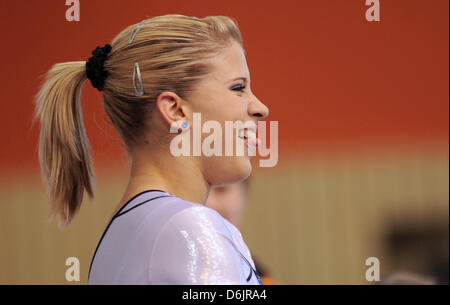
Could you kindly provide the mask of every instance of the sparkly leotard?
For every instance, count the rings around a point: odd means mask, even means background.
[[[263,284],[257,274],[250,252],[237,228],[214,210],[201,204],[189,202],[163,191],[149,190],[140,193],[132,198],[115,214],[104,233],[94,254],[89,274],[89,284],[257,284]]]

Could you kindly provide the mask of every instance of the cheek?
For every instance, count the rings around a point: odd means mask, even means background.
[[[221,122],[228,121],[233,121],[242,120],[246,117],[248,101],[245,97],[239,96],[235,94],[230,96],[225,97],[222,99],[210,102],[212,103],[203,109],[205,110],[202,113],[202,117],[205,117],[205,120],[213,120]]]
[[[225,144],[226,133],[225,135],[226,126],[225,122],[230,122],[245,121],[247,116],[247,100],[236,96],[231,99],[228,99],[226,103],[220,103],[220,107],[213,108],[209,107],[202,112],[201,113],[201,119],[202,127],[205,122],[210,121],[218,122],[220,124],[220,128],[222,132],[222,146],[224,149],[226,142]],[[208,133],[202,133],[202,142],[211,134],[212,130]],[[235,139],[236,134],[233,134],[233,139]]]
[[[246,116],[248,107],[248,100],[244,97],[239,96],[235,98],[234,104],[234,108],[241,120]]]
[[[213,185],[217,185],[234,183],[242,180],[248,177],[251,172],[251,165],[248,157],[244,156],[224,156],[226,143],[226,134],[225,121],[229,121],[233,122],[246,120],[247,114],[247,106],[248,102],[246,98],[235,94],[218,100],[212,101],[210,105],[203,107],[201,114],[202,124],[207,121],[218,121],[221,127],[222,156],[212,156],[210,157],[202,156],[202,160],[204,173],[209,183]],[[233,127],[232,135],[234,152],[236,143],[236,135]],[[202,133],[201,137],[203,142],[212,133]]]

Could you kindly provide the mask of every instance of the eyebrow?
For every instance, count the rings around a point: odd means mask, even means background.
[[[246,77],[239,77],[235,78],[229,81],[232,82],[238,80],[243,80],[245,84],[249,81],[248,80]]]

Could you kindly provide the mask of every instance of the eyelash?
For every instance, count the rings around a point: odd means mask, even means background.
[[[238,91],[243,92],[246,87],[242,85],[238,84],[240,85],[236,85],[231,88],[231,90],[236,91]]]

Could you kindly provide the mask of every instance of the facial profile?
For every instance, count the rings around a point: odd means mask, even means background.
[[[240,122],[252,121],[256,127],[258,120],[268,116],[268,108],[252,93],[250,85],[250,75],[243,48],[237,43],[233,41],[219,54],[211,60],[212,68],[211,72],[198,83],[189,97],[190,109],[189,117],[192,118],[192,113],[201,113],[202,122],[213,120],[220,123],[222,131],[226,130],[225,121]],[[251,172],[251,165],[248,155],[248,146],[247,140],[250,130],[241,130],[240,134],[232,136],[235,141],[244,141],[244,152],[243,156],[234,155],[230,156],[201,156],[197,161],[210,185],[222,185],[240,181],[246,178]],[[222,133],[222,146],[224,151],[226,146],[225,139],[226,135]],[[202,142],[209,135],[202,133]],[[236,145],[242,145],[243,143],[234,143],[234,150]]]
[[[211,185],[224,185],[242,181],[251,174],[251,164],[249,158],[249,151],[255,143],[257,122],[268,116],[268,108],[252,93],[250,85],[250,75],[244,51],[240,44],[231,40],[228,45],[217,54],[209,59],[210,69],[209,73],[196,83],[188,96],[184,99],[172,92],[163,92],[158,98],[156,105],[159,114],[165,121],[163,129],[167,136],[168,126],[176,126],[180,122],[185,122],[189,128],[188,132],[195,131],[195,116],[201,114],[201,123],[213,121],[220,125],[223,152],[229,144],[226,140],[227,123],[242,123],[240,128],[232,128],[232,148],[233,154],[229,155],[224,154],[218,155],[206,156],[200,153],[191,158],[191,162],[194,162],[196,167],[200,169],[206,181]],[[189,147],[195,147],[193,136],[188,135]],[[239,144],[244,149],[243,154],[236,153],[236,148]],[[201,133],[201,144],[210,133]],[[255,128],[249,127],[247,123],[251,123]],[[192,156],[192,150],[188,150],[190,156]],[[196,127],[202,129],[201,125]]]

